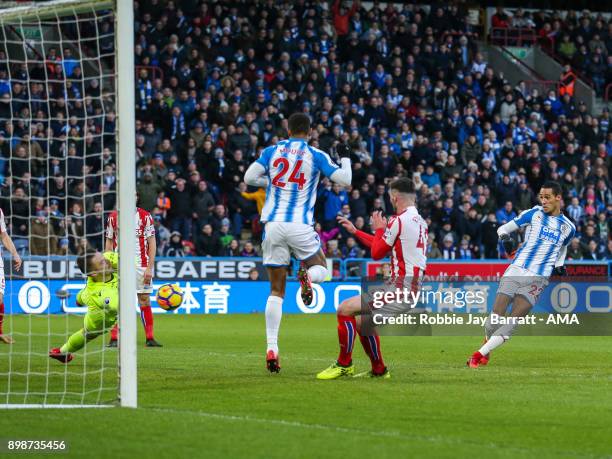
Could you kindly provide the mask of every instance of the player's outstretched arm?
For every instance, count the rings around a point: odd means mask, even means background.
[[[385,258],[391,249],[395,240],[399,235],[399,227],[396,220],[391,220],[388,224],[387,220],[379,210],[372,213],[372,228],[375,232],[371,248],[371,255],[374,260],[379,260]],[[386,228],[388,228],[387,235],[386,232]]]
[[[105,237],[105,246],[104,251],[106,252],[110,252],[114,250],[114,243],[113,239],[107,237],[106,239]]]
[[[329,177],[333,182],[337,183],[342,186],[347,187],[351,185],[352,179],[352,172],[350,158],[350,149],[347,145],[343,144],[339,144],[336,149],[340,158],[341,167],[333,172]]]
[[[247,185],[266,188],[269,183],[269,181],[266,175],[266,169],[263,165],[258,162],[253,162],[249,167],[245,173],[244,180]]]
[[[354,235],[362,244],[371,249],[372,244],[374,240],[374,235],[365,232],[357,229],[352,222],[348,219],[339,215],[337,218],[338,223],[350,234]]]
[[[508,236],[519,229],[519,226],[513,221],[515,220],[512,220],[507,223],[499,227],[497,231],[498,236],[501,240],[502,236]]]
[[[20,271],[22,264],[22,260],[16,249],[16,248],[12,240],[6,231],[0,232],[0,239],[3,245],[11,254],[13,258],[14,267],[16,271]]]

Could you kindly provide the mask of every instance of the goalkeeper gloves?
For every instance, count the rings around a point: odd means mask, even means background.
[[[349,146],[345,144],[341,144],[337,145],[336,150],[340,158],[349,158],[351,153],[351,150]]]
[[[559,267],[554,267],[552,274],[555,276],[564,276],[567,274],[567,270],[565,266],[557,266]]]
[[[504,249],[504,250],[508,255],[512,255],[516,249],[516,242],[512,237],[507,234],[504,234],[500,236],[500,240]]]

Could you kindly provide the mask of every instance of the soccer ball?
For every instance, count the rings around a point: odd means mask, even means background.
[[[181,288],[176,284],[165,284],[158,288],[156,300],[159,306],[163,309],[169,311],[177,309],[182,303],[184,294]]]

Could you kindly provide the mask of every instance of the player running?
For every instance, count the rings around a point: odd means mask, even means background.
[[[524,242],[518,250],[513,260],[502,276],[491,315],[486,320],[484,325],[486,340],[482,347],[468,359],[467,365],[472,368],[487,364],[492,350],[498,347],[510,338],[517,324],[513,323],[497,324],[496,317],[505,315],[509,305],[513,303],[510,317],[523,317],[527,315],[548,283],[551,274],[560,275],[565,274],[564,262],[568,246],[575,233],[575,226],[561,211],[562,190],[557,182],[549,181],[544,183],[539,193],[540,205],[524,211],[516,218],[498,228],[497,232],[506,252],[511,256],[516,248],[516,241],[509,235],[520,228],[527,227]]]
[[[154,339],[153,324],[154,323],[150,297],[152,292],[153,267],[155,263],[156,249],[155,230],[151,214],[143,209],[137,208],[135,219],[136,236],[137,240],[136,249],[136,266],[137,282],[136,291],[146,338],[145,347],[162,347],[162,345]],[[117,251],[118,226],[118,218],[117,211],[113,211],[108,218],[105,247],[105,251]],[[116,325],[111,332],[111,338],[108,347],[117,347],[118,329]]]
[[[89,252],[77,258],[77,264],[82,273],[87,276],[87,283],[85,288],[78,292],[76,302],[78,306],[87,306],[88,310],[84,318],[84,327],[70,336],[68,340],[59,348],[52,348],[49,353],[49,357],[66,364],[73,360],[73,353],[83,348],[86,342],[90,341],[103,334],[116,324],[119,303],[118,278],[117,271],[118,254],[114,252],[107,252],[103,254],[99,252]]]
[[[265,224],[263,236],[263,263],[267,270],[271,285],[271,292],[267,300],[265,313],[267,341],[266,363],[268,371],[278,373],[280,369],[278,351],[278,335],[282,314],[282,307],[291,252],[302,262],[298,274],[303,302],[308,305],[312,302],[313,295],[311,282],[322,283],[328,275],[325,258],[320,246],[320,240],[313,227],[313,217],[319,179],[321,173],[342,186],[350,186],[352,177],[349,148],[341,144],[337,149],[341,159],[341,168],[333,163],[327,153],[308,145],[311,128],[309,116],[297,112],[287,119],[290,138],[263,150],[260,157],[246,171],[244,179],[248,185],[266,188],[266,199],[261,215],[261,222]]]
[[[3,324],[5,308],[4,301],[5,284],[4,261],[2,255],[2,247],[6,248],[11,254],[13,258],[15,272],[21,270],[22,261],[7,231],[4,214],[1,208],[0,210],[0,241],[2,245],[0,247],[0,342],[7,344],[11,344],[15,341],[9,336],[4,334],[3,329]]]
[[[413,181],[404,177],[390,183],[389,188],[390,201],[396,213],[387,221],[378,210],[372,214],[372,229],[376,233],[372,235],[359,230],[346,218],[338,217],[339,223],[350,233],[355,235],[361,243],[369,247],[373,260],[381,260],[391,253],[391,284],[402,285],[407,281],[413,290],[418,289],[426,268],[426,245],[428,230],[425,220],[420,216],[416,207],[416,194]],[[371,370],[357,375],[356,378],[364,376],[390,378],[390,373],[384,363],[378,335],[361,336],[362,297],[358,295],[342,301],[337,311],[337,327],[340,352],[337,361],[329,367],[316,375],[317,379],[327,380],[354,375],[352,359],[353,347],[356,335],[359,334],[360,341],[371,362]]]

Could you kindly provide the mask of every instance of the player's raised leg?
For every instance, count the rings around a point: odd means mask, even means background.
[[[325,256],[321,248],[321,244],[319,236],[311,225],[296,223],[291,223],[287,235],[287,241],[291,250],[301,262],[297,275],[301,290],[301,298],[305,305],[311,305],[313,298],[313,294],[312,283],[322,283],[328,278],[329,274]]]
[[[311,305],[313,298],[313,294],[312,283],[321,283],[325,281],[329,274],[326,264],[326,259],[321,249],[319,249],[315,254],[303,260],[298,271],[298,279],[300,283],[302,301],[303,301],[305,305]]]

